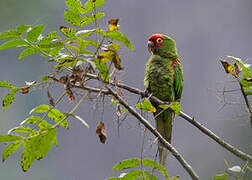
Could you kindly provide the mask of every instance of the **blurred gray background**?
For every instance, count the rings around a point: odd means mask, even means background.
[[[143,83],[145,64],[149,56],[146,45],[148,37],[153,33],[163,33],[172,36],[177,42],[177,48],[183,64],[185,78],[183,96],[181,104],[184,111],[209,128],[219,136],[228,142],[248,153],[252,154],[252,147],[251,142],[252,134],[244,108],[244,104],[239,93],[229,99],[242,104],[228,105],[221,110],[223,103],[219,103],[216,90],[221,89],[225,81],[228,87],[233,78],[225,74],[218,60],[227,55],[234,55],[249,61],[252,56],[252,17],[252,0],[215,0],[209,1],[203,0],[185,0],[181,1],[161,0],[154,1],[150,0],[139,1],[135,0],[109,0],[101,9],[106,13],[107,17],[99,22],[99,25],[104,26],[109,18],[120,18],[120,30],[127,35],[135,47],[135,52],[131,52],[125,47],[120,53],[124,70],[119,76],[123,81],[133,86],[144,89]],[[46,157],[39,161],[35,161],[28,172],[22,172],[19,161],[21,156],[20,150],[0,165],[1,179],[37,180],[99,180],[120,174],[110,169],[119,161],[127,158],[140,157],[140,152],[142,137],[142,131],[136,119],[129,116],[126,121],[120,128],[120,137],[117,133],[117,127],[113,108],[109,106],[105,109],[104,120],[107,127],[108,140],[105,145],[101,144],[95,134],[96,123],[102,118],[99,109],[93,112],[93,103],[85,103],[77,113],[87,121],[91,126],[89,130],[76,120],[72,119],[70,123],[70,130],[60,129],[58,135],[58,147],[53,147]],[[231,166],[240,165],[241,161],[199,131],[181,118],[176,117],[174,126],[172,143],[197,172],[203,180],[210,180],[214,174],[223,172],[226,168],[223,159],[227,160]],[[65,6],[64,0],[10,0],[6,1],[0,0],[0,31],[14,28],[19,24],[47,25],[46,31],[58,30],[60,25],[67,25],[63,17]],[[35,55],[21,61],[17,59],[21,50],[10,49],[0,52],[0,80],[6,80],[20,86],[24,85],[24,80],[28,81],[39,80],[46,73],[50,71],[51,65],[46,63],[46,59]],[[45,90],[39,90],[26,95],[19,95],[9,109],[4,112],[0,110],[0,134],[4,134],[11,128],[16,126],[26,118],[30,109],[42,103],[47,103]],[[178,175],[184,180],[191,179],[178,162],[171,156],[168,161],[168,172],[171,176]],[[149,135],[146,141],[145,155],[151,158],[156,152],[156,147],[150,148]],[[69,111],[72,105],[63,104],[59,107]],[[135,103],[138,97],[126,95]],[[1,89],[0,93],[1,97],[8,91]],[[238,88],[237,84],[231,83],[231,88]],[[0,145],[1,152],[4,146]],[[57,91],[53,95],[57,96]]]

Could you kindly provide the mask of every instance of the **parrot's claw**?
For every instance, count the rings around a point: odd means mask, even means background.
[[[146,89],[145,89],[143,94],[141,94],[142,99],[143,98],[147,98],[145,97],[149,98],[152,94],[150,94],[150,92]]]

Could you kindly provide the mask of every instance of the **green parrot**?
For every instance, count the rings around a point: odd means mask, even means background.
[[[148,42],[148,49],[150,53],[151,51],[151,56],[146,64],[146,69],[144,81],[144,85],[146,86],[146,91],[156,97],[163,101],[173,102],[176,101],[180,101],[182,93],[184,77],[183,76],[183,69],[178,56],[176,46],[176,42],[170,37],[166,35],[158,34],[154,34],[149,37]],[[156,127],[159,133],[171,144],[172,127],[173,121],[175,115],[174,112],[167,110],[164,111],[159,105],[151,101],[152,105],[158,110],[154,113],[154,117],[156,122]],[[159,163],[164,166],[165,166],[166,159],[168,152],[159,142],[158,146],[159,158]]]

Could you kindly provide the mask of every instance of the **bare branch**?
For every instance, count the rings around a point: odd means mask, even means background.
[[[184,159],[174,147],[167,141],[166,141],[158,131],[144,118],[131,106],[121,97],[111,88],[107,87],[107,88],[112,95],[133,115],[154,135],[158,138],[161,143],[167,148],[180,163],[184,168],[190,175],[193,180],[199,180],[199,176],[196,174],[192,168]]]

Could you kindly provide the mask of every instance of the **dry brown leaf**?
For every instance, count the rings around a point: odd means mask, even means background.
[[[21,87],[21,92],[22,94],[26,94],[29,93],[29,87],[23,87],[22,89]]]
[[[106,142],[107,136],[105,126],[105,124],[101,121],[97,124],[96,133],[98,136],[100,140],[100,142],[104,144]]]
[[[49,102],[51,106],[55,106],[54,100],[53,99],[48,89],[47,91],[47,95]]]

